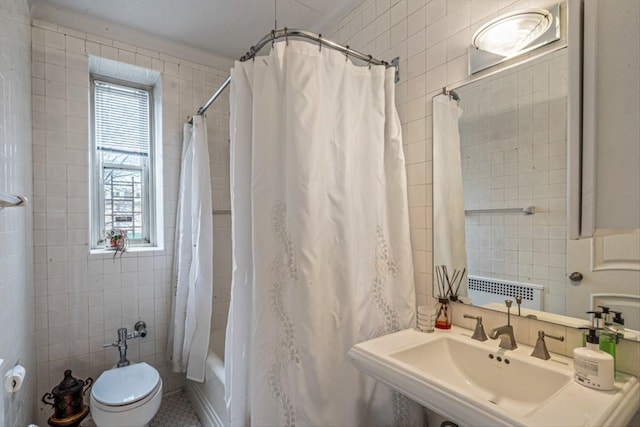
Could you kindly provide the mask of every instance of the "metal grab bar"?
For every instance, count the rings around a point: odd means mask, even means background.
[[[522,213],[525,215],[531,215],[535,213],[535,206],[530,206],[523,208],[504,208],[482,209],[475,209],[465,210],[465,214],[500,213]]]
[[[26,197],[22,196],[17,196],[6,193],[0,191],[0,210],[9,207],[18,207],[26,205],[28,201]]]

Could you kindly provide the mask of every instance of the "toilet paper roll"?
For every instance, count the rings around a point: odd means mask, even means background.
[[[23,383],[25,376],[26,372],[24,367],[20,365],[16,365],[6,373],[5,378],[5,387],[6,391],[10,393],[14,393],[18,391],[21,387]]]

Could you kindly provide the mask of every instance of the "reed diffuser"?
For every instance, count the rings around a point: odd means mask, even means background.
[[[436,306],[436,322],[435,327],[439,329],[450,329],[452,322],[452,308],[450,301],[454,302],[458,300],[458,292],[466,272],[466,268],[460,270],[454,269],[451,276],[445,265],[436,266],[436,283],[438,290],[438,302]]]

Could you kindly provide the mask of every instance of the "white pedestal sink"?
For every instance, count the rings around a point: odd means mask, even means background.
[[[462,425],[478,426],[482,425],[573,426],[625,426],[640,406],[640,385],[637,378],[619,372],[616,377],[616,388],[611,391],[600,391],[587,388],[574,382],[572,359],[555,355],[546,361],[531,357],[532,347],[522,346],[513,351],[498,349],[498,340],[481,342],[470,339],[471,331],[454,326],[451,330],[427,334],[410,329],[358,344],[349,351],[349,355],[356,367],[427,407]]]

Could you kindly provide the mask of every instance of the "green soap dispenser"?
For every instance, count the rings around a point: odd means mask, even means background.
[[[618,335],[617,331],[613,330],[598,330],[599,342],[599,349],[609,354],[613,357],[614,365],[614,370],[618,369],[616,365],[617,360],[616,355],[616,346],[618,342]]]

